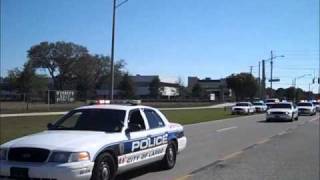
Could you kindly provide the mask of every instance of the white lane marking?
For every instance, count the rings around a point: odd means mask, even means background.
[[[231,127],[225,128],[216,130],[216,132],[220,132],[227,131],[229,130],[239,128],[237,126],[233,126]]]
[[[320,120],[320,117],[316,117],[316,118],[309,120],[309,122],[313,122],[319,120]]]

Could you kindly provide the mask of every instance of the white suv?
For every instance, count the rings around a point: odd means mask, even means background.
[[[175,167],[176,157],[177,153],[183,150],[186,146],[187,140],[184,134],[183,128],[180,124],[169,123],[165,116],[158,110],[150,107],[144,106],[104,105],[94,105],[79,108],[71,111],[55,123],[47,125],[49,130],[10,141],[0,146],[0,178],[37,179],[53,179],[66,180],[77,179],[108,180],[113,179],[117,174],[140,166],[159,161],[166,170]]]

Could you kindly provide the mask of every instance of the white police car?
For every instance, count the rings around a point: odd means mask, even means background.
[[[251,102],[239,102],[234,105],[236,106],[233,106],[231,110],[232,112],[232,114],[251,114],[255,113],[256,109],[255,108],[252,104]]]
[[[276,103],[270,104],[270,107],[267,111],[266,116],[266,121],[277,120],[293,121],[298,119],[299,118],[298,111],[294,104],[289,102],[283,102],[279,103]]]
[[[118,174],[128,170],[154,162],[160,162],[165,169],[169,169],[175,166],[177,153],[183,150],[186,146],[187,142],[182,126],[174,123],[170,123],[162,113],[156,109],[145,106],[109,105],[95,105],[81,107],[71,111],[55,123],[47,125],[49,130],[10,141],[0,146],[0,178],[39,179],[51,179],[62,180],[81,179],[104,180],[112,179]]]

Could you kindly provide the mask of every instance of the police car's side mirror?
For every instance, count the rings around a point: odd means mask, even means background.
[[[48,123],[47,126],[48,130],[52,129],[54,125],[52,123]]]
[[[130,134],[130,129],[128,128],[125,129],[125,133],[128,137]]]

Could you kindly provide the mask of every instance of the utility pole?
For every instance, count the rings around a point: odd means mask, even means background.
[[[253,70],[253,66],[250,66],[250,73],[252,76]]]
[[[258,80],[259,92],[259,96],[261,99],[261,72],[260,71],[261,67],[259,66],[261,66],[261,62],[259,60],[258,65]]]
[[[272,93],[273,83],[273,59],[274,59],[273,55],[273,51],[271,49],[270,67],[271,68],[270,73],[270,86],[271,90],[270,93],[270,97],[274,96],[273,95]]]
[[[118,8],[127,2],[128,2],[128,0],[124,0],[118,4],[117,5],[117,0],[113,0],[113,8],[112,25],[112,34],[111,51],[111,63],[110,63],[111,83],[109,92],[110,100],[113,100],[114,96],[114,49],[115,37],[116,13],[116,9]]]
[[[318,96],[320,100],[320,57],[319,59],[319,67],[318,72],[319,70],[318,75]]]
[[[266,84],[265,80],[266,82],[265,67],[265,60],[262,60],[262,90],[261,88],[262,93],[261,94],[263,99],[267,98],[265,96],[265,88]]]
[[[109,89],[110,100],[113,100],[114,92],[114,50],[115,34],[115,28],[116,12],[116,0],[113,0],[113,10],[112,27],[112,36],[111,53],[111,62],[110,66],[111,80],[110,91]]]

